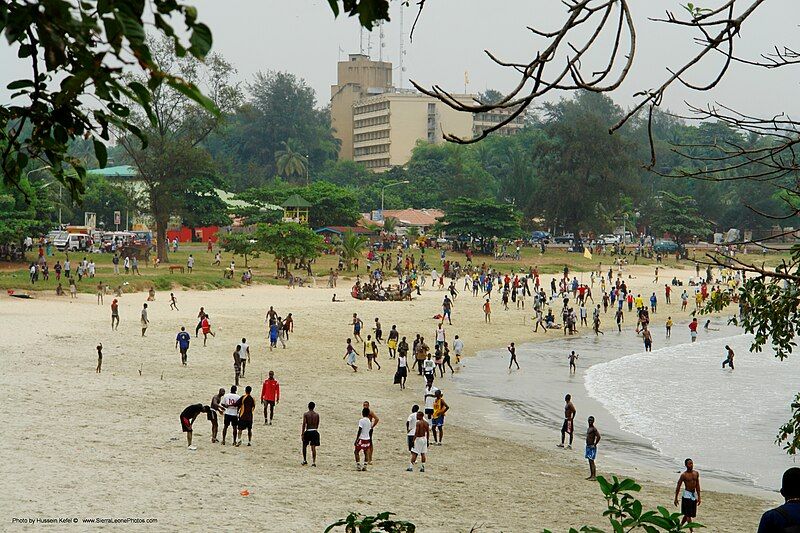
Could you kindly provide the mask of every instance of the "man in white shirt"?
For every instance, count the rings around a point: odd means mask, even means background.
[[[440,390],[433,385],[433,380],[429,379],[426,385],[424,392],[424,400],[425,408],[424,412],[426,417],[429,421],[432,419],[432,415],[434,410],[434,402],[436,398],[436,392]]]
[[[236,443],[236,439],[238,419],[238,410],[237,403],[241,397],[236,393],[237,389],[235,385],[230,387],[230,393],[224,395],[220,403],[225,410],[224,413],[224,425],[221,444],[225,445],[226,436],[229,425],[233,425],[232,433],[234,446]]]
[[[239,351],[241,366],[241,377],[245,377],[245,371],[246,365],[250,360],[250,355],[249,346],[246,342],[246,338],[242,338],[240,345],[239,343],[240,348]]]
[[[463,352],[464,344],[457,334],[454,338],[453,346],[456,358],[456,364],[460,363],[460,360]]]
[[[192,254],[191,253],[189,257],[187,260],[187,267],[188,273],[192,273],[193,265],[194,267],[194,261],[195,261]]]
[[[372,423],[369,417],[371,410],[367,407],[362,408],[362,418],[359,420],[357,433],[354,445],[354,453],[356,465],[358,471],[367,471],[368,450],[370,450],[372,438]],[[360,454],[363,450],[364,460],[363,466],[360,460]]]
[[[446,333],[443,327],[443,323],[440,323],[437,328],[435,336],[436,340],[436,346],[441,348],[441,346],[445,343],[446,337]]]
[[[417,418],[417,413],[419,410],[419,406],[415,404],[412,408],[411,413],[407,419],[406,423],[407,435],[407,442],[409,453],[413,450],[415,439],[415,434]]]

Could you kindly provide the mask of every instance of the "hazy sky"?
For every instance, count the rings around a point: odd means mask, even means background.
[[[527,24],[548,30],[559,27],[567,14],[561,0],[428,0],[411,44],[406,36],[406,77],[428,85],[437,83],[457,92],[464,91],[464,72],[469,72],[469,93],[491,88],[505,92],[519,80],[515,72],[493,64],[482,51],[487,48],[506,60],[527,61],[542,44],[526,28]],[[359,30],[356,20],[341,17],[335,22],[326,0],[195,0],[202,20],[212,28],[215,48],[237,67],[241,81],[247,80],[258,70],[287,70],[304,78],[316,91],[319,103],[324,105],[329,99],[331,84],[335,83],[337,60],[359,50]],[[661,17],[667,9],[680,12],[682,0],[632,0],[638,35],[636,65],[625,84],[611,95],[624,107],[633,103],[632,93],[659,85],[668,74],[664,67],[676,67],[698,48],[692,40],[695,35],[691,30],[649,21],[648,17]],[[667,95],[664,104],[675,111],[685,110],[684,99],[698,105],[718,101],[747,112],[770,115],[784,110],[797,115],[799,70],[787,68],[769,71],[735,64],[723,83],[711,93],[698,94],[675,86]],[[753,58],[779,44],[800,47],[798,36],[799,0],[768,0],[747,23],[737,45],[739,54]],[[400,0],[393,0],[391,23],[384,24],[384,59],[395,63],[395,85],[399,85]],[[0,81],[3,87],[12,80],[28,74],[27,64],[19,62],[4,40],[0,44]],[[702,85],[714,77],[720,59],[716,58],[695,69],[689,80]],[[406,7],[405,30],[408,34],[416,11]],[[378,31],[372,31],[372,56],[378,59]],[[723,0],[705,0],[699,3],[710,8],[721,4]],[[8,91],[1,91],[0,99],[7,101]]]

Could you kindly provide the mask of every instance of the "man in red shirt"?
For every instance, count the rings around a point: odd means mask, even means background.
[[[264,382],[262,388],[261,399],[264,406],[264,411],[265,425],[271,425],[274,413],[274,406],[279,402],[280,396],[280,387],[278,382],[274,378],[274,371],[269,371],[268,377]]]
[[[671,288],[670,286],[665,284],[665,291],[666,303],[669,304],[671,303],[670,298],[671,292]]]
[[[696,342],[697,337],[697,333],[698,323],[696,316],[690,323],[689,326],[691,338],[691,342]]]

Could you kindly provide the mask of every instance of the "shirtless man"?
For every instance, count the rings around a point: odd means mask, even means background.
[[[309,402],[308,406],[308,410],[303,416],[301,431],[302,447],[303,458],[302,465],[307,465],[307,447],[311,445],[312,459],[311,467],[316,467],[316,449],[320,444],[320,438],[318,430],[319,424],[319,415],[315,410],[315,402]]]
[[[675,494],[674,505],[677,506],[682,484],[684,488],[681,500],[681,514],[684,516],[681,522],[681,526],[687,523],[691,524],[696,515],[697,508],[701,503],[699,473],[693,469],[693,461],[688,458],[685,461],[686,471],[681,474],[678,481]],[[691,527],[689,531],[694,531]]]
[[[588,428],[586,438],[585,458],[588,460],[590,469],[590,475],[586,480],[595,481],[596,479],[596,469],[595,462],[597,451],[597,445],[601,439],[600,433],[594,425],[595,418],[591,415],[588,419]]]
[[[579,357],[579,355],[575,353],[574,349],[568,356],[570,374],[575,374],[576,370],[576,362]]]
[[[565,417],[561,431],[561,443],[557,446],[561,448],[565,448],[565,438],[566,434],[569,434],[569,443],[566,447],[567,449],[571,449],[574,435],[574,418],[576,414],[576,409],[571,401],[571,395],[567,394],[565,397]]]
[[[723,370],[728,364],[731,370],[734,370],[734,352],[730,346],[726,344],[725,348],[727,351],[727,358],[722,362],[722,366]]]
[[[210,406],[211,408],[211,413],[209,416],[212,426],[212,435],[211,442],[214,443],[218,442],[217,436],[218,432],[218,415],[223,414],[225,411],[221,404],[222,397],[225,395],[225,388],[220,388],[217,394],[212,397]]]
[[[414,445],[411,451],[411,459],[407,471],[412,471],[417,458],[419,455],[421,458],[421,463],[420,472],[424,472],[425,468],[427,449],[430,434],[429,429],[429,424],[425,419],[423,413],[418,411],[414,437]]]
[[[510,355],[510,360],[508,369],[511,370],[512,364],[516,365],[517,369],[521,369],[520,368],[516,358],[516,352],[515,343],[511,342],[507,349],[509,351]]]

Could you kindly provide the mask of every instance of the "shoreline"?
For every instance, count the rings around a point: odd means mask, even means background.
[[[575,441],[572,452],[577,463],[583,463],[582,451],[583,415],[594,415],[603,435],[601,452],[605,470],[598,461],[599,475],[603,475],[603,470],[633,472],[649,482],[662,483],[679,475],[682,466],[657,449],[649,439],[623,427],[602,401],[591,393],[587,384],[587,373],[593,366],[642,354],[641,345],[639,350],[631,349],[625,352],[614,352],[612,357],[582,365],[579,359],[577,379],[569,380],[574,388],[569,390],[579,410],[576,420]],[[456,375],[458,385],[457,400],[470,405],[469,410],[490,427],[475,423],[474,417],[459,418],[454,422],[467,429],[500,437],[521,444],[545,448],[553,447],[560,439],[560,418],[554,418],[553,413],[563,409],[563,396],[552,396],[552,405],[545,407],[540,393],[532,403],[494,396],[483,390],[476,390],[471,379],[464,379],[471,369],[467,365]],[[746,478],[733,479],[730,474],[713,470],[699,468],[704,473],[703,484],[707,489],[769,500],[780,497],[777,490],[770,490],[756,485]],[[564,353],[573,348],[561,345],[558,339],[541,339],[526,342],[517,346],[518,358],[521,362],[524,355],[541,349],[543,344],[557,344]],[[474,360],[492,359],[492,363],[501,364],[507,361],[504,347],[480,350],[468,359],[468,364]],[[743,333],[739,328],[724,326],[703,340],[709,341],[725,339]],[[594,340],[590,331],[576,336],[566,338],[567,342]],[[538,375],[542,370],[541,365],[552,363],[540,359],[531,371]],[[555,370],[566,374],[568,367],[565,359]],[[685,342],[678,342],[670,346],[677,347],[691,344],[688,337]],[[633,334],[633,328],[623,328],[622,334]],[[523,367],[523,373],[531,368],[530,362]],[[546,388],[549,392],[555,388],[547,384]],[[581,389],[576,395],[575,388]]]

